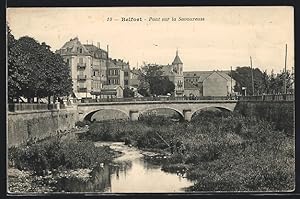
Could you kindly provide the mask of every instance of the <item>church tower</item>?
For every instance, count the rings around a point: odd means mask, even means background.
[[[180,58],[179,59],[178,50],[176,50],[176,55],[173,62],[172,61],[173,71],[178,75],[182,75],[183,73],[183,64]]]
[[[173,62],[172,61],[173,73],[174,73],[173,80],[175,87],[175,96],[183,96],[184,92],[184,85],[183,68],[183,63],[179,57],[178,52],[178,48],[176,51],[176,55]]]

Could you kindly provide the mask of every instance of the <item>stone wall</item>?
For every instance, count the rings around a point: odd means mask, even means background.
[[[239,101],[236,106],[235,110],[243,115],[248,116],[253,116],[268,121],[273,122],[276,128],[280,130],[283,130],[290,135],[294,135],[295,123],[295,106],[293,101],[247,101]]]
[[[47,110],[43,111],[35,111],[9,112],[7,116],[7,140],[8,146],[16,146],[26,142],[30,140],[38,140],[43,139],[50,136],[55,135],[57,130],[66,130],[74,127],[78,117],[77,110]]]

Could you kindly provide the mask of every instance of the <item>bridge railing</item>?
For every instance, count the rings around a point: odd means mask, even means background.
[[[294,101],[294,94],[265,94],[267,95],[251,96],[240,96],[239,99],[241,101]]]
[[[194,100],[234,100],[238,98],[223,96],[202,96],[200,97],[149,97],[131,98],[109,98],[91,99],[83,99],[78,103],[86,103],[105,102],[116,102],[139,101],[170,101],[175,100],[175,101]]]
[[[64,109],[67,107],[63,104],[54,104],[30,103],[11,103],[9,104],[8,105],[8,110],[9,112],[24,111],[28,111],[45,110],[53,110]]]

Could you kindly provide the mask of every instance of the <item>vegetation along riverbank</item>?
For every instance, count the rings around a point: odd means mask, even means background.
[[[97,166],[102,163],[104,164],[110,162],[115,157],[119,155],[119,154],[113,151],[107,146],[96,147],[92,141],[78,141],[76,137],[72,137],[68,139],[63,139],[59,136],[54,137],[37,143],[29,143],[25,145],[17,147],[10,147],[8,154],[8,161],[9,165],[8,170],[8,186],[9,192],[49,192],[56,191],[56,185],[59,179],[64,178],[78,178],[84,181],[90,177],[90,172]]]
[[[95,141],[122,141],[142,149],[146,149],[154,151],[162,151],[171,154],[163,161],[158,161],[163,164],[162,169],[171,172],[180,172],[189,179],[196,180],[196,184],[189,189],[189,191],[286,191],[294,189],[294,137],[292,132],[282,131],[275,129],[275,124],[253,117],[243,116],[237,113],[228,113],[207,111],[197,115],[193,118],[191,122],[175,122],[163,116],[142,116],[139,121],[95,122],[91,124],[88,132],[80,138],[84,140]],[[181,142],[184,147],[184,151],[177,152],[175,143]],[[170,148],[171,142],[175,146],[172,155]]]

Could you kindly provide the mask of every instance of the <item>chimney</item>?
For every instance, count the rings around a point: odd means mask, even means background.
[[[97,47],[100,48],[100,42],[97,42]]]
[[[107,55],[109,58],[109,45],[107,45]]]

